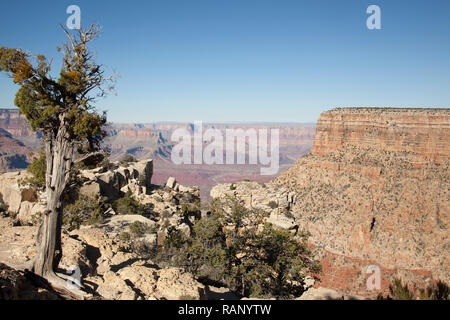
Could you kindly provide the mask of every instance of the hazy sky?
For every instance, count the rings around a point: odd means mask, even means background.
[[[119,122],[190,121],[248,121],[310,122],[316,120],[321,112],[337,106],[450,107],[450,1],[355,0],[329,1],[198,0],[108,1],[34,1],[16,0],[2,2],[0,14],[0,46],[15,47],[34,53],[42,53],[58,62],[62,56],[55,49],[66,37],[57,25],[67,20],[66,8],[72,4],[80,5],[82,25],[86,26],[93,21],[103,26],[102,36],[94,45],[99,62],[107,66],[107,70],[117,69],[121,76],[116,86],[118,94],[98,101],[98,109],[108,110],[109,120]],[[0,73],[0,107],[12,107],[17,88],[5,74]],[[381,30],[370,30],[366,28],[367,8],[371,3],[381,7]]]

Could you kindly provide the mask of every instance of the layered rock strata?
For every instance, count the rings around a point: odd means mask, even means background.
[[[450,214],[449,195],[450,185],[450,109],[411,109],[341,108],[322,113],[318,122],[314,145],[310,154],[301,158],[289,169],[267,186],[258,190],[256,198],[260,199],[269,211],[279,213],[280,208],[269,208],[268,203],[272,200],[287,208],[287,214],[299,228],[308,230],[311,234],[311,245],[315,247],[323,267],[322,286],[337,289],[344,293],[373,295],[386,289],[394,276],[400,277],[404,280],[424,284],[438,278],[450,283],[450,247],[449,232]],[[234,185],[236,195],[244,204],[255,205],[255,191],[242,182]],[[381,290],[368,290],[367,281],[371,264],[380,268]],[[215,192],[214,197],[220,196],[220,192]]]

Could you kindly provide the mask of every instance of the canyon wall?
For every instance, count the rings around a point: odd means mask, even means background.
[[[398,277],[408,282],[422,285],[440,278],[450,284],[450,239],[449,235],[450,213],[450,148],[450,109],[414,109],[338,108],[321,114],[317,124],[316,134],[311,152],[297,161],[271,183],[263,187],[254,186],[250,187],[243,182],[234,186],[234,194],[247,206],[262,207],[271,212],[274,221],[282,221],[281,225],[294,226],[311,232],[310,243],[322,263],[321,286],[332,288],[347,294],[357,294],[375,297],[380,292],[386,292],[393,278]],[[380,269],[381,285],[380,290],[368,290],[367,283],[369,268],[374,265]],[[230,187],[222,184],[211,191],[213,197],[219,197]],[[279,205],[275,208],[268,208],[271,200]]]
[[[27,147],[22,143],[14,138],[7,132],[0,128],[0,173],[8,171],[12,169],[25,169],[32,160],[33,150]]]
[[[201,193],[204,200],[208,199],[211,187],[218,183],[246,179],[267,182],[277,176],[260,176],[260,165],[178,165],[173,163],[170,156],[172,148],[175,142],[171,141],[171,136],[175,129],[182,128],[193,134],[194,124],[190,123],[161,122],[157,123],[109,123],[107,129],[108,135],[104,143],[109,146],[111,150],[110,161],[116,161],[129,153],[138,159],[154,159],[155,170],[154,179],[155,184],[164,184],[170,176],[175,176],[181,184],[200,186]],[[203,123],[203,129],[214,128],[220,130],[224,135],[226,129],[241,129],[245,130],[252,129],[279,129],[280,155],[280,172],[290,166],[300,157],[309,152],[312,146],[315,132],[315,124],[285,123],[237,123]],[[36,150],[41,146],[38,136],[31,129],[24,116],[20,115],[17,109],[0,109],[0,128],[32,150]],[[3,170],[12,170],[20,168],[28,164],[13,159],[15,149],[2,148],[0,143],[0,154],[8,154],[3,163]],[[19,154],[20,159],[24,159],[23,154]]]
[[[1,128],[9,132],[12,136],[17,137],[30,136],[34,136],[34,134],[31,129],[31,128],[28,124],[26,119],[23,115],[19,114],[19,109],[0,109],[0,128]]]
[[[377,265],[382,271],[382,289],[386,289],[394,275],[412,282],[425,282],[435,278],[450,282],[450,245],[449,234],[450,212],[450,184],[449,167],[450,145],[450,109],[358,109],[342,108],[322,113],[319,119],[313,148],[309,155],[300,159],[288,170],[274,181],[296,192],[296,203],[291,210],[298,224],[312,233],[312,243],[320,249],[324,268],[323,285],[354,293],[366,292],[366,272],[369,265]]]
[[[416,109],[386,108],[337,108],[330,111],[322,113],[317,123],[317,132],[311,154],[324,156],[343,148],[345,144],[366,148],[372,148],[397,152],[402,151],[411,153],[410,157],[418,161],[435,160],[440,161],[448,159],[450,152],[449,136],[450,122],[448,117],[449,109]]]

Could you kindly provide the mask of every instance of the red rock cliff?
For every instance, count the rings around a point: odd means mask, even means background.
[[[449,158],[450,152],[450,109],[406,109],[368,108],[338,108],[322,113],[317,123],[317,129],[314,144],[311,153],[315,155],[327,155],[341,148],[346,144],[362,147],[369,147],[389,151],[403,151],[412,153],[417,160],[434,160],[441,161]]]
[[[371,265],[377,265],[381,270],[382,289],[386,289],[394,276],[407,281],[423,284],[431,279],[440,279],[450,283],[450,201],[450,109],[357,109],[343,108],[322,113],[318,121],[314,145],[310,154],[301,158],[289,169],[280,175],[274,182],[288,188],[296,194],[296,203],[290,210],[298,225],[311,232],[311,242],[320,250],[323,268],[322,286],[334,288],[348,293],[371,294],[366,288],[367,268]]]

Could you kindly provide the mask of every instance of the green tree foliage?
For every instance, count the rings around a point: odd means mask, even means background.
[[[146,208],[136,200],[132,196],[131,192],[127,192],[123,197],[118,199],[113,202],[112,206],[116,213],[125,215],[128,214],[132,214],[145,215],[146,211]]]
[[[133,156],[129,154],[124,155],[119,161],[119,164],[122,165],[126,166],[127,165],[132,162],[137,162],[137,159]]]
[[[26,181],[26,182],[30,183],[40,189],[43,189],[45,186],[46,164],[46,157],[44,151],[42,147],[38,152],[38,157],[33,157],[31,164],[27,167],[27,171],[31,173],[32,177]]]
[[[425,288],[419,288],[413,284],[408,285],[407,283],[403,284],[401,280],[395,277],[389,287],[389,294],[385,298],[381,295],[378,296],[378,299],[383,300],[443,300],[449,300],[449,296],[450,292],[449,287],[446,283],[440,280],[436,282]]]
[[[269,224],[263,223],[267,213],[257,210],[250,210],[241,205],[234,199],[230,198],[227,205],[231,210],[224,210],[224,205],[217,201],[212,201],[210,209],[211,214],[202,218],[194,225],[191,237],[185,237],[177,230],[173,228],[168,234],[163,250],[171,262],[193,273],[203,281],[210,281],[227,286],[239,295],[261,297],[276,296],[282,298],[288,298],[301,295],[303,291],[304,279],[308,272],[320,273],[320,265],[312,259],[306,243],[309,235],[305,233],[295,236],[288,231],[276,229]],[[166,252],[171,252],[169,258]]]
[[[278,206],[277,202],[276,202],[272,200],[272,201],[269,202],[268,205],[271,209],[274,209],[278,207]]]
[[[7,213],[9,208],[7,204],[4,201],[3,196],[0,192],[0,214],[2,214]]]
[[[103,214],[106,210],[106,205],[100,201],[98,194],[93,197],[85,196],[79,198],[74,202],[68,205],[64,208],[63,223],[69,231],[79,229],[81,225],[86,225],[99,224],[103,222],[104,216]]]
[[[55,283],[61,283],[54,271],[57,267],[62,256],[61,237],[61,224],[64,192],[70,180],[75,163],[95,158],[99,162],[103,157],[101,142],[106,135],[106,113],[100,114],[94,109],[94,103],[97,98],[102,97],[111,89],[114,77],[106,77],[102,66],[96,63],[95,58],[88,48],[90,42],[97,37],[99,30],[98,26],[92,25],[86,29],[82,29],[70,33],[63,28],[68,40],[58,51],[63,51],[61,68],[56,75],[51,73],[51,61],[42,55],[32,55],[20,49],[0,47],[0,71],[6,72],[19,87],[14,103],[26,118],[33,130],[41,132],[45,150],[45,159],[46,163],[45,184],[47,199],[47,208],[44,213],[38,237],[39,241],[37,255],[32,261],[33,265],[31,269],[37,274]]]
[[[156,232],[155,228],[154,228],[147,224],[139,221],[132,222],[129,226],[130,233],[135,237],[143,237],[145,234],[153,232]]]

